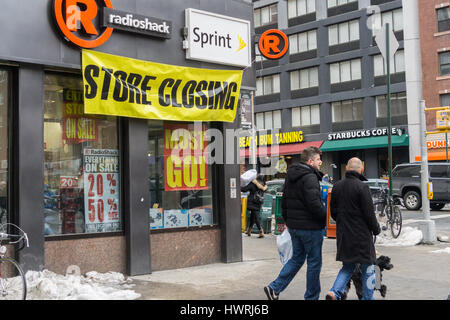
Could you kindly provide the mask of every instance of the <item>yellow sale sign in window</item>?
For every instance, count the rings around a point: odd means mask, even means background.
[[[199,130],[192,125],[184,124],[164,124],[163,134],[164,140],[164,165],[165,191],[190,190],[199,190],[208,189],[208,169],[206,161],[206,154],[204,154],[205,144],[204,136],[205,134],[205,126],[201,126],[201,130]]]

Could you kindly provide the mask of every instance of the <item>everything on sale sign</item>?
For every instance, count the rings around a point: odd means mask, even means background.
[[[84,167],[84,186],[85,208],[85,220],[86,232],[96,232],[115,231],[120,230],[119,199],[119,154],[118,150],[110,149],[84,149],[84,155],[83,159]]]

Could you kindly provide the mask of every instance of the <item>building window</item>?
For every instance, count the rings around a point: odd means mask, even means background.
[[[439,53],[439,61],[440,75],[442,76],[449,75],[450,73],[450,51],[445,52]]]
[[[316,11],[315,2],[317,0],[288,0],[288,17],[289,19],[294,17],[301,16],[312,13]]]
[[[9,107],[9,72],[0,69],[0,141],[0,223],[4,224],[10,221],[9,212],[9,199],[8,195],[9,181],[8,177],[9,173],[9,160],[8,162],[9,154]]]
[[[447,5],[447,7],[437,9],[436,11],[437,15],[438,31],[439,32],[443,32],[449,30],[450,30],[450,9]]]
[[[390,60],[390,74],[405,72],[404,50],[400,50],[395,53],[394,57],[395,58]],[[380,53],[379,55],[375,55],[373,59],[374,65],[374,73],[375,77],[380,76],[386,75],[387,71],[385,67],[385,63],[384,59]]]
[[[255,95],[258,96],[273,94],[281,92],[280,91],[280,77],[279,73],[274,75],[262,77],[258,77],[256,80],[257,89]]]
[[[381,26],[385,25],[388,22],[390,26],[394,32],[402,31],[403,29],[403,13],[401,8],[395,10],[383,12],[379,14],[374,15],[373,26],[373,36],[380,30]]]
[[[348,100],[336,102],[332,102],[332,123],[342,122],[346,122],[363,120],[363,106],[362,99],[356,99],[354,100]]]
[[[406,93],[402,91],[401,93],[391,94],[391,116],[403,116],[407,114],[407,108]],[[387,118],[387,95],[376,96],[376,106],[377,118]]]
[[[255,44],[255,62],[259,62],[269,60],[266,58],[260,53],[258,44]]]
[[[45,74],[44,86],[44,199],[45,235],[109,232],[122,230],[122,225],[120,199],[120,156],[118,140],[118,121],[116,117],[91,115],[84,114],[83,97],[83,86],[81,77],[51,74]]]
[[[330,8],[339,6],[353,2],[357,2],[359,0],[327,0],[327,4],[328,8]]]
[[[358,40],[360,39],[359,30],[359,20],[348,21],[343,23],[332,25],[328,27],[329,39],[329,45],[331,46]]]
[[[256,126],[257,130],[262,130],[267,129],[265,130],[274,129],[280,129],[282,128],[281,121],[281,110],[276,110],[272,111],[255,113],[256,122]]]
[[[305,89],[313,87],[318,87],[319,83],[318,78],[318,67],[314,67],[312,68],[292,71],[290,72],[290,76],[291,90]]]
[[[312,105],[310,106],[305,106],[292,108],[291,117],[292,115],[292,127],[302,127],[314,125],[320,125],[320,109],[319,105]]]
[[[212,204],[212,188],[213,184],[212,177],[212,165],[206,163],[206,153],[205,155],[206,142],[203,138],[208,127],[204,124],[197,126],[191,123],[164,122],[160,120],[148,120],[148,158],[150,205],[149,215],[150,221],[150,229],[168,229],[217,224],[218,219],[214,214]]]
[[[352,59],[354,60],[343,61],[336,63],[330,64],[330,78],[331,84],[346,82],[350,81],[359,80],[361,79],[361,59]]]
[[[440,95],[440,106],[443,107],[450,106],[450,94],[444,94]]]
[[[255,9],[254,12],[254,28],[258,27],[271,24],[277,23],[277,4],[272,4],[274,5],[267,6],[260,8]]]
[[[290,54],[293,54],[317,49],[317,30],[311,30],[309,31],[291,35],[289,37],[289,50]]]

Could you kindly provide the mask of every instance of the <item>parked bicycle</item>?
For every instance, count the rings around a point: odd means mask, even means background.
[[[381,207],[379,211],[379,215],[381,218],[385,218],[385,224],[382,228],[382,230],[390,229],[393,238],[396,238],[400,235],[402,227],[402,214],[400,206],[404,206],[402,197],[397,196],[389,197],[389,189],[383,185],[380,190],[379,199],[374,200],[374,204],[375,208]]]
[[[16,252],[22,250],[25,246],[29,248],[29,243],[27,235],[22,229],[11,223],[5,223],[0,225],[0,300],[25,300],[27,293],[27,287],[25,275],[19,263],[14,259],[7,256],[8,246],[14,246],[17,244]],[[19,234],[11,234],[6,232],[8,225],[15,227],[19,230]],[[4,242],[8,242],[5,245]]]

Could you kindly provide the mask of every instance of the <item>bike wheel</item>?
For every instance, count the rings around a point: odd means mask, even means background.
[[[0,300],[25,300],[27,293],[26,279],[23,271],[19,264],[14,260],[10,258],[0,258]]]
[[[393,206],[393,214],[390,220],[391,233],[394,238],[396,238],[400,235],[402,227],[402,215],[401,211],[398,206]]]

